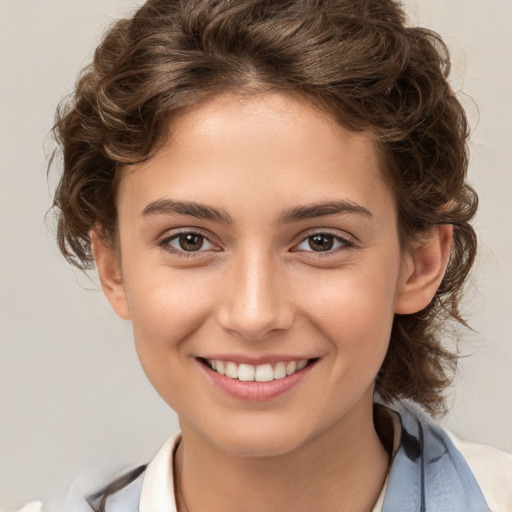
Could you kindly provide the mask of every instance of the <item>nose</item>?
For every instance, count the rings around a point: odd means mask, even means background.
[[[287,329],[292,325],[294,316],[292,304],[286,292],[286,272],[269,256],[252,254],[233,262],[222,285],[223,295],[218,312],[218,321],[222,328],[239,337],[246,340],[262,340],[271,335]]]

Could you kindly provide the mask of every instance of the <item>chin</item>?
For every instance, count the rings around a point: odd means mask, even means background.
[[[276,435],[276,433],[263,433],[254,431],[254,432],[230,436],[230,437],[218,441],[218,448],[228,454],[235,456],[247,458],[261,458],[282,456],[291,453],[301,446],[302,440],[286,434]]]
[[[296,450],[306,443],[309,437],[304,426],[304,421],[298,421],[294,422],[277,420],[272,414],[263,413],[263,417],[241,419],[229,418],[229,426],[224,422],[216,428],[205,429],[209,443],[214,446],[220,451],[233,456],[252,458],[269,457],[275,457],[288,454]],[[297,425],[302,425],[303,429],[298,429]]]

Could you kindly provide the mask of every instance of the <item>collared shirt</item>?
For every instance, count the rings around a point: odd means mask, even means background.
[[[393,421],[394,439],[391,464],[383,488],[371,512],[512,512],[512,455],[487,446],[462,441],[436,424],[417,407],[409,403],[399,403],[387,407]],[[181,435],[177,434],[168,440],[142,473],[130,483],[107,499],[105,512],[177,512],[174,484],[173,465],[175,451],[181,439]],[[91,508],[87,505],[80,508],[74,507],[74,512],[90,512]]]
[[[419,410],[408,404],[398,404],[390,411],[393,422],[394,437],[392,461],[385,483],[372,512],[512,512],[512,456],[487,446],[463,442],[434,423]],[[173,481],[173,457],[181,438],[179,433],[168,440],[148,466],[144,475],[132,483],[132,493],[140,496],[139,512],[177,512]],[[108,512],[119,512],[113,499]],[[119,503],[127,499],[121,497]]]

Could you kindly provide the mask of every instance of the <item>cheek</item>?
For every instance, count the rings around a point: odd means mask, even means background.
[[[388,346],[394,314],[394,308],[398,270],[377,268],[373,271],[361,267],[339,271],[336,277],[331,275],[318,283],[317,292],[309,294],[304,298],[303,312],[328,341],[338,356],[334,364],[346,371],[370,369],[376,373],[380,367]]]
[[[142,365],[150,380],[155,384],[155,380],[168,379],[182,368],[177,363],[177,356],[186,356],[193,345],[190,342],[209,316],[215,300],[212,289],[208,284],[208,280],[199,275],[186,277],[178,272],[172,272],[163,266],[159,271],[144,276],[131,274],[127,280],[126,290],[131,316],[136,349]]]

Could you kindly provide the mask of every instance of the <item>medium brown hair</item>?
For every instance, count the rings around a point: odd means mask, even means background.
[[[469,222],[476,212],[477,196],[466,183],[468,126],[464,111],[447,81],[450,65],[448,50],[439,35],[426,29],[407,26],[405,16],[397,1],[387,0],[150,0],[129,19],[120,20],[108,30],[91,63],[81,74],[72,98],[59,107],[54,133],[63,153],[63,170],[54,201],[58,217],[57,239],[63,255],[82,270],[93,266],[89,231],[99,225],[106,242],[116,245],[116,188],[124,167],[149,159],[166,139],[170,120],[207,98],[223,92],[242,94],[279,91],[304,97],[334,117],[344,127],[353,131],[371,130],[382,161],[382,170],[393,190],[398,209],[399,234],[405,251],[409,243],[434,225],[453,224],[454,236],[451,256],[443,282],[429,306],[416,314],[395,316],[388,353],[377,378],[376,391],[385,399],[412,398],[433,413],[443,410],[443,393],[455,368],[457,356],[445,347],[443,325],[452,320],[464,323],[459,311],[459,300],[476,252],[476,236]]]

